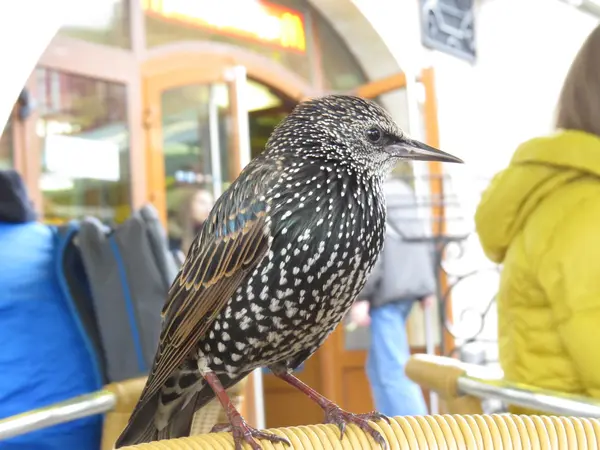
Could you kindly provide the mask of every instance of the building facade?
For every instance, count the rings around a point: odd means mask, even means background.
[[[380,102],[407,129],[406,77],[389,47],[356,5],[346,0],[224,0],[220,2],[168,0],[100,0],[93,2],[72,2],[61,28],[42,55],[27,82],[0,139],[0,168],[16,168],[23,176],[45,223],[59,223],[93,214],[107,223],[120,223],[133,211],[149,201],[156,206],[173,241],[183,238],[182,217],[191,193],[201,190],[216,198],[250,159],[261,151],[273,127],[303,98],[334,92],[357,94]],[[373,408],[364,370],[368,332],[340,328],[306,365],[299,376],[346,408],[361,411]],[[320,422],[322,412],[300,395],[265,375],[267,426],[276,426]],[[429,144],[438,145],[433,72],[427,68],[409,79],[424,85],[426,94],[418,125]],[[299,408],[286,407],[288,401],[298,402]]]

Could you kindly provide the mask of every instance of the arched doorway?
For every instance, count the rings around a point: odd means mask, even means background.
[[[142,65],[143,92],[147,155],[147,178],[149,198],[158,209],[165,223],[175,220],[177,204],[181,201],[179,193],[193,189],[207,190],[214,197],[220,195],[249,159],[261,152],[267,138],[278,121],[289,113],[298,100],[310,94],[310,88],[295,75],[268,59],[229,45],[204,42],[185,42],[161,47],[151,50]]]

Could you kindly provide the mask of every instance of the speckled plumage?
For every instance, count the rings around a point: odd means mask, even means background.
[[[215,396],[202,377],[212,371],[226,389],[258,367],[270,367],[276,374],[292,370],[314,353],[341,320],[362,288],[382,246],[385,220],[385,206],[382,191],[382,181],[399,158],[386,149],[406,138],[388,114],[374,103],[349,96],[329,96],[300,104],[274,131],[263,154],[252,161],[216,203],[200,234],[193,243],[185,263],[171,289],[165,310],[161,343],[149,381],[128,427],[119,440],[120,445],[183,435],[189,432],[190,414]],[[380,130],[380,143],[373,142],[373,129]]]

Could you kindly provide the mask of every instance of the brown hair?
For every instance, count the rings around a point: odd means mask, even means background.
[[[600,25],[590,34],[576,56],[570,68],[562,88],[558,103],[556,118],[556,128],[582,131],[600,136]]]

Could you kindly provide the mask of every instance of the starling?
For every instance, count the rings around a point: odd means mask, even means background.
[[[164,308],[160,343],[152,369],[140,399],[115,447],[189,435],[193,414],[216,396],[226,411],[230,424],[218,428],[232,430],[237,450],[245,440],[254,450],[261,449],[256,439],[290,443],[284,438],[250,427],[232,404],[225,391],[259,367],[268,367],[274,375],[299,389],[323,408],[326,422],[337,424],[343,433],[347,423],[357,424],[380,443],[386,444],[381,435],[368,424],[368,420],[386,418],[378,413],[354,414],[345,411],[292,375],[293,370],[314,353],[343,318],[362,288],[383,244],[385,217],[385,206],[381,183],[399,160],[463,162],[457,158],[405,136],[387,112],[375,103],[354,96],[332,95],[300,103],[273,131],[262,154],[251,161],[216,203],[191,247],[185,262],[171,288]]]

